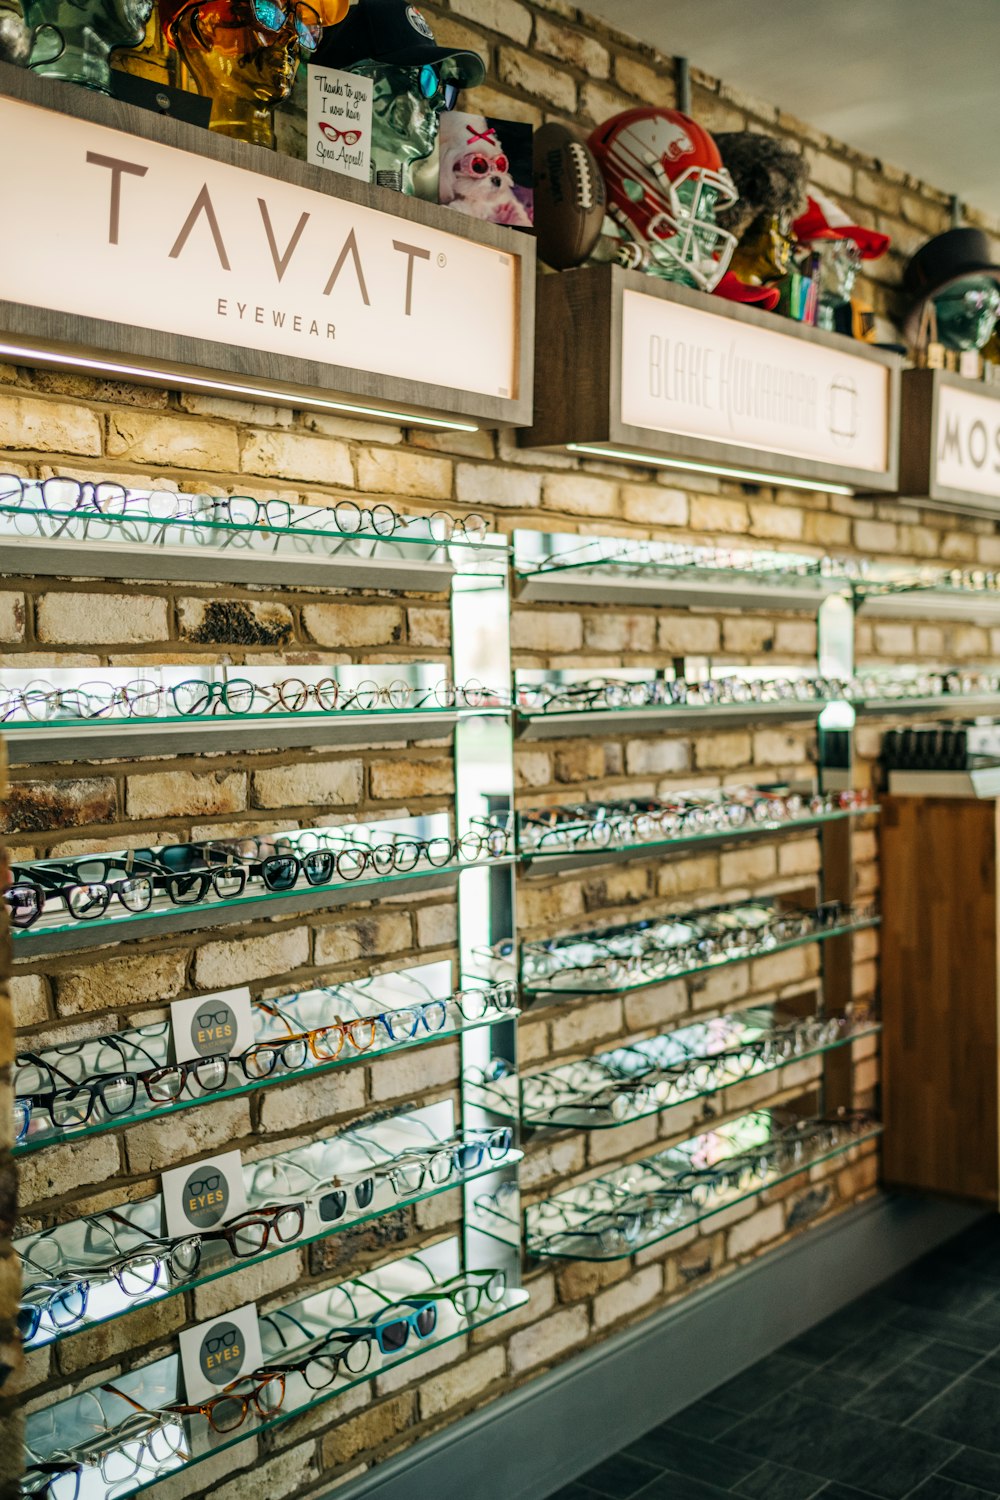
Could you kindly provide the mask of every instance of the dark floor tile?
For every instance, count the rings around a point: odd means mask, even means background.
[[[600,1496],[594,1491],[579,1482],[573,1482],[549,1497],[549,1500],[601,1500]]]
[[[744,1414],[751,1413],[776,1397],[785,1393],[810,1373],[810,1366],[795,1358],[789,1358],[783,1351],[769,1356],[750,1367],[711,1393],[710,1398],[713,1404]]]
[[[832,1372],[860,1380],[868,1384],[874,1384],[905,1361],[915,1358],[928,1341],[923,1334],[890,1324],[871,1332],[840,1353],[827,1366]]]
[[[721,1443],[713,1443],[678,1432],[668,1424],[662,1424],[628,1447],[628,1456],[662,1468],[727,1490],[757,1467],[760,1462]]]
[[[815,1500],[872,1500],[872,1492],[832,1483],[818,1492]]]
[[[964,1317],[974,1317],[979,1309],[994,1299],[997,1292],[996,1282],[967,1266],[958,1265],[941,1256],[929,1257],[904,1271],[884,1285],[883,1290],[888,1297],[905,1304],[926,1307]]]
[[[914,1307],[900,1308],[890,1326],[922,1334],[929,1339],[940,1339],[962,1348],[988,1354],[1000,1347],[1000,1331],[979,1324],[972,1320],[960,1318],[931,1309]]]
[[[701,1400],[673,1416],[667,1424],[671,1429],[696,1437],[711,1440],[719,1438],[740,1419],[740,1415],[733,1411],[716,1405],[711,1400]]]
[[[977,1352],[964,1349],[940,1340],[933,1340],[926,1343],[914,1357],[918,1363],[939,1369],[948,1371],[954,1375],[964,1374],[984,1358]]]
[[[908,1500],[996,1500],[995,1493],[968,1486],[960,1482],[937,1475],[931,1477],[914,1490]]]
[[[930,1434],[1000,1455],[1000,1400],[996,1386],[980,1380],[973,1375],[960,1378],[913,1419],[907,1430]]]
[[[854,1376],[840,1373],[834,1364],[820,1367],[795,1386],[795,1394],[830,1404],[836,1407],[844,1407],[855,1398],[862,1398],[869,1388],[865,1381]]]
[[[804,1399],[792,1392],[736,1426],[726,1436],[726,1444],[738,1450],[845,1485],[865,1488],[883,1500],[899,1500],[945,1463],[954,1450],[937,1434],[911,1428],[900,1429],[852,1411],[848,1419],[821,1403]]]
[[[812,1500],[824,1483],[812,1475],[771,1463],[766,1462],[734,1487],[734,1493],[749,1500]]]
[[[955,1374],[910,1361],[900,1365],[880,1381],[866,1389],[849,1403],[849,1410],[860,1410],[867,1416],[896,1424],[905,1423],[924,1406],[942,1393],[956,1378]]]
[[[975,1379],[996,1386],[1000,1386],[1000,1354],[994,1354],[985,1358],[981,1358],[970,1372]]]
[[[658,1473],[657,1468],[630,1456],[622,1451],[611,1456],[580,1477],[580,1482],[607,1500],[629,1500]]]
[[[635,1500],[732,1500],[732,1492],[716,1485],[703,1482],[690,1476],[673,1473],[662,1473],[635,1496]]]
[[[983,1489],[990,1493],[1000,1494],[1000,1456],[967,1446],[961,1450],[946,1463],[940,1472],[943,1477],[950,1477],[969,1486]]]

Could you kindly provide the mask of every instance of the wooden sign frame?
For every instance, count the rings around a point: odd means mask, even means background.
[[[948,485],[940,477],[938,431],[941,418],[942,391],[949,388],[996,404],[996,431],[1000,431],[1000,387],[970,380],[956,373],[938,369],[915,369],[904,372],[902,380],[901,437],[899,492],[902,501],[969,514],[1000,518],[1000,472],[997,476],[996,493],[992,496]],[[1000,457],[987,433],[987,453]]]
[[[539,279],[535,341],[535,411],[533,424],[517,436],[522,447],[564,448],[573,444],[627,450],[634,456],[667,457],[679,468],[683,461],[814,481],[820,490],[825,480],[862,491],[895,492],[898,472],[900,355],[893,353],[647,275],[610,265],[586,267]],[[888,372],[888,395],[886,469],[880,472],[710,439],[625,424],[621,419],[623,297],[626,290],[683,305],[712,317],[749,325],[878,364]]]

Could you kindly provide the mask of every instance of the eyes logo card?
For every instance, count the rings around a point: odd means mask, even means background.
[[[217,992],[195,998],[173,1002],[170,1007],[175,1061],[184,1062],[220,1055],[241,1054],[253,1045],[255,1039],[249,986]]]
[[[263,1357],[256,1304],[251,1303],[190,1329],[183,1330],[179,1335],[179,1348],[186,1399],[191,1404],[206,1401],[219,1394],[222,1388],[259,1368],[263,1362]]]
[[[350,73],[310,66],[307,70],[308,91],[307,160],[322,167],[369,182],[370,178],[372,115],[374,80]]]
[[[200,1230],[211,1230],[245,1212],[247,1205],[240,1151],[232,1151],[205,1160],[192,1166],[171,1169],[161,1174],[161,1179],[166,1233],[171,1237],[181,1238],[195,1234]]]

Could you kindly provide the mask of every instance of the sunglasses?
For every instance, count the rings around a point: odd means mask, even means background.
[[[89,1282],[85,1280],[68,1280],[64,1283],[57,1276],[25,1288],[16,1318],[18,1332],[24,1344],[29,1344],[36,1336],[43,1320],[47,1318],[57,1330],[69,1329],[84,1320],[89,1300]]]
[[[358,1338],[374,1339],[382,1355],[398,1353],[407,1345],[411,1331],[420,1340],[430,1337],[435,1331],[437,1324],[437,1308],[432,1300],[425,1299],[418,1302],[415,1298],[416,1305],[401,1316],[397,1315],[391,1316],[392,1308],[388,1308],[371,1323],[361,1324],[341,1331],[341,1338],[352,1341]]]
[[[72,918],[79,921],[96,920],[105,915],[114,897],[129,914],[140,914],[152,905],[154,890],[153,881],[149,874],[127,870],[122,866],[105,860],[92,860],[63,865],[12,867],[13,881],[3,894],[9,909],[12,925],[22,929],[31,926],[43,913],[45,902],[50,898],[60,900]]]
[[[201,903],[211,890],[221,900],[235,900],[244,893],[248,870],[233,859],[211,868],[200,845],[166,845],[158,849],[137,849],[133,856],[152,868],[153,887],[165,893],[174,905],[192,905]]]
[[[281,4],[279,0],[251,0],[255,21],[265,31],[276,36],[292,22],[300,47],[307,52],[315,51],[322,37],[323,28],[318,12],[302,0],[292,4]]]

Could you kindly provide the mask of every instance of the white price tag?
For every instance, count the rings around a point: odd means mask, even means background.
[[[249,986],[173,1002],[170,1007],[175,1060],[181,1062],[223,1054],[240,1054],[253,1045],[255,1038]]]
[[[196,1164],[166,1171],[161,1176],[166,1234],[171,1237],[191,1236],[201,1230],[213,1229],[245,1212],[247,1204],[240,1151],[232,1151],[205,1160]]]
[[[307,70],[308,91],[307,160],[322,167],[369,182],[370,177],[372,113],[374,80],[352,73],[310,66]]]
[[[256,1304],[251,1303],[179,1334],[179,1348],[186,1399],[191,1404],[203,1402],[218,1394],[222,1388],[245,1375],[250,1374],[261,1366],[263,1359]]]

